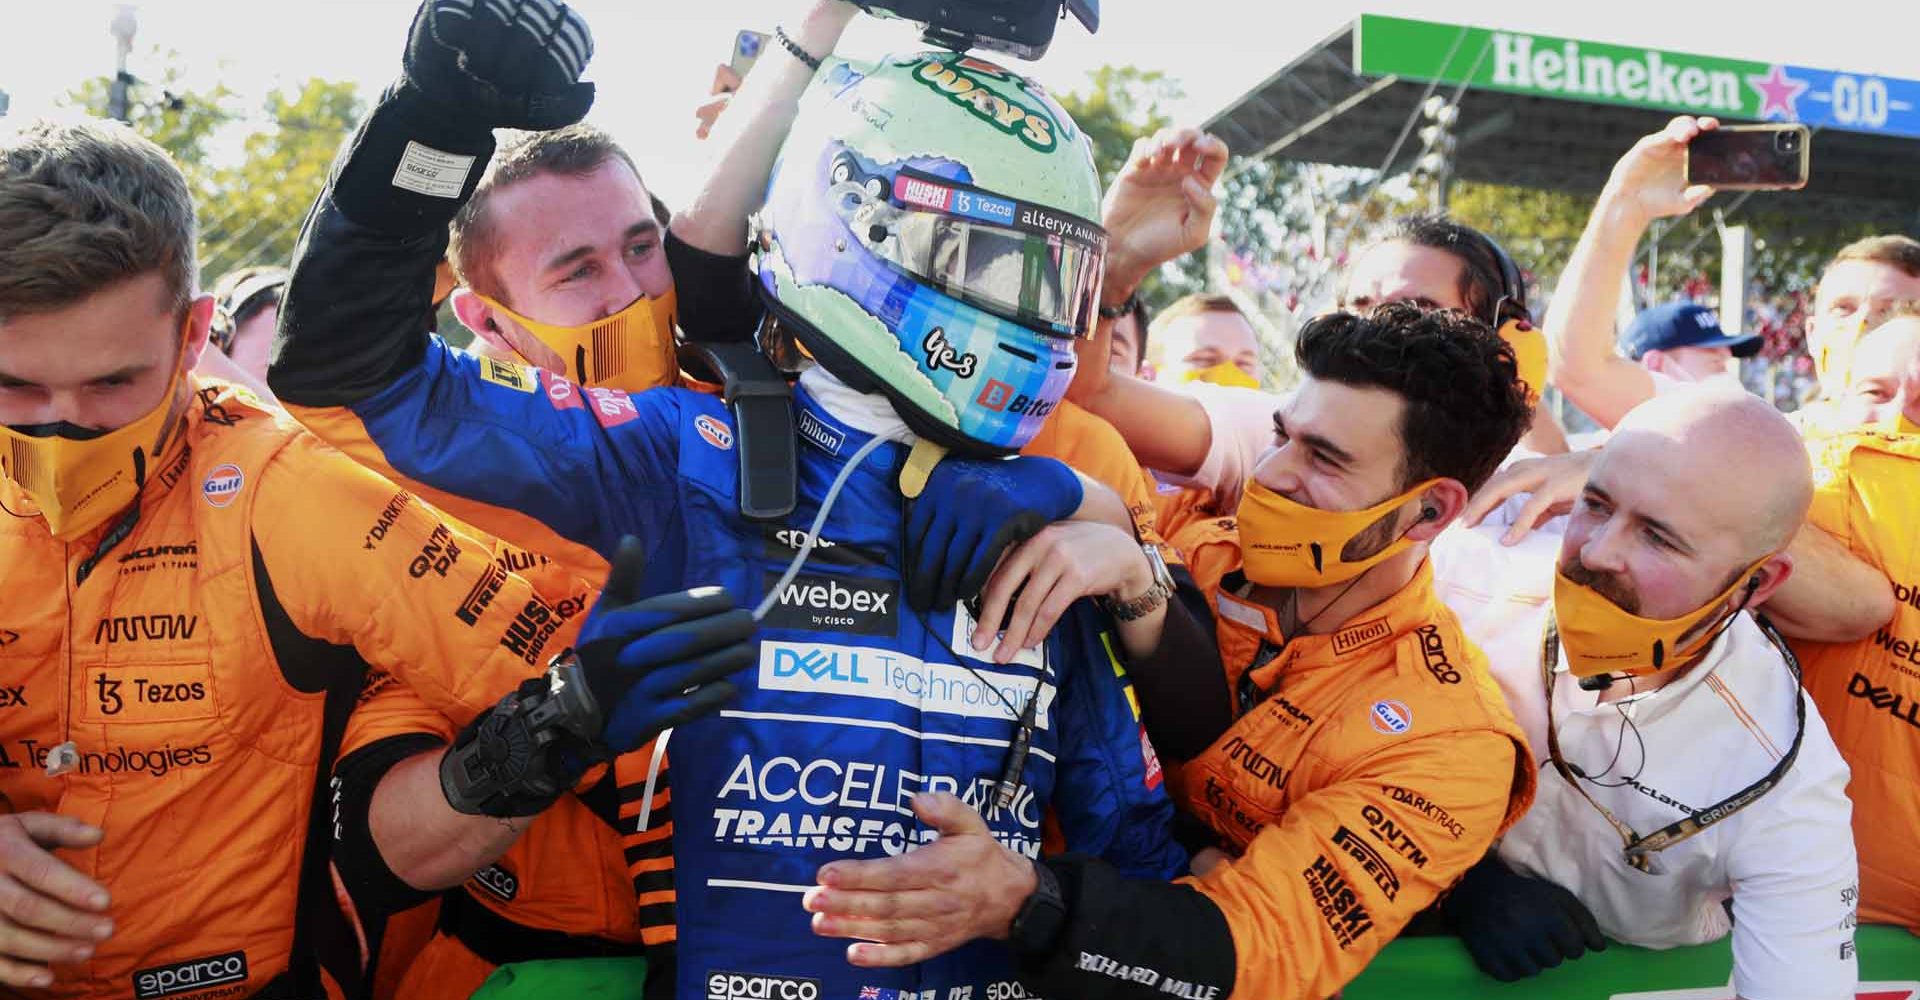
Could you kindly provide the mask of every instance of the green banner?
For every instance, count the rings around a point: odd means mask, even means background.
[[[1760,118],[1761,101],[1745,77],[1768,74],[1769,66],[1761,63],[1365,14],[1356,25],[1355,71],[1372,76],[1396,75],[1411,80],[1464,83],[1475,88],[1546,97],[1733,117]]]
[[[1342,993],[1342,1000],[1540,1000],[1735,1000],[1729,982],[1732,964],[1730,937],[1701,946],[1655,951],[1611,942],[1606,950],[1565,963],[1536,977],[1513,983],[1500,983],[1480,972],[1457,937],[1414,937],[1392,941]],[[1855,934],[1861,984],[1855,995],[1858,1000],[1920,1000],[1920,938],[1901,928],[1862,925]]]

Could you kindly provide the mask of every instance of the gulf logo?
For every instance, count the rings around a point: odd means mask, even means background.
[[[1369,720],[1374,730],[1387,735],[1402,735],[1410,729],[1412,724],[1412,715],[1410,709],[1403,702],[1396,700],[1385,699],[1374,702],[1371,708]]]
[[[730,429],[710,416],[703,414],[695,418],[695,428],[706,442],[717,449],[725,451],[731,449],[733,442],[733,434]]]
[[[244,484],[244,474],[238,466],[229,463],[220,465],[210,471],[202,486],[202,494],[207,503],[217,508],[225,508],[233,503]]]

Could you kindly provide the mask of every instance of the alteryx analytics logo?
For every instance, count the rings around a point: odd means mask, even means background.
[[[887,700],[925,712],[1014,721],[1036,693],[1035,675],[1030,671],[1010,673],[988,670],[973,671],[951,664],[928,663],[901,652],[878,648],[769,640],[762,641],[757,680],[762,690],[831,695]],[[1038,728],[1047,730],[1056,689],[1050,682],[1039,684]]]
[[[801,573],[778,590],[777,600],[762,622],[762,626],[771,627],[890,637],[898,633],[898,581],[860,577]],[[765,585],[770,588],[778,586],[781,574],[769,571],[765,575]]]

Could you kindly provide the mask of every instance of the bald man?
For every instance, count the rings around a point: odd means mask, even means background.
[[[1777,635],[1750,614],[1788,580],[1795,562],[1785,551],[1806,516],[1812,490],[1807,454],[1793,427],[1763,401],[1734,389],[1704,388],[1653,399],[1628,413],[1596,462],[1560,538],[1543,528],[1511,547],[1500,544],[1501,524],[1488,523],[1433,551],[1442,596],[1483,651],[1543,770],[1534,807],[1456,889],[1443,909],[1483,968],[1500,979],[1521,979],[1612,939],[1654,948],[1699,944],[1733,934],[1733,979],[1744,1000],[1851,998],[1857,972],[1852,949],[1856,867],[1846,787],[1849,774]],[[1457,565],[1474,565],[1477,576],[1449,573]]]

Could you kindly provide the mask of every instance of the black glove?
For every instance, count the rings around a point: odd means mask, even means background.
[[[593,104],[594,87],[579,80],[594,51],[590,31],[581,15],[555,0],[426,0],[416,13],[405,53],[403,81],[448,111],[493,128],[552,130],[580,121]]]
[[[1466,945],[1479,968],[1504,983],[1526,978],[1592,951],[1604,951],[1607,943],[1590,911],[1569,891],[1556,883],[1514,872],[1491,854],[1469,870],[1441,905],[1442,913]]]
[[[727,592],[715,586],[637,599],[644,556],[637,540],[625,538],[614,558],[606,587],[582,627],[575,651],[602,718],[602,742],[616,754],[638,749],[662,730],[711,713],[736,695],[736,687],[725,678],[752,664],[757,657],[756,624],[748,611],[736,607]]]
[[[1054,459],[1022,456],[984,460],[947,456],[935,466],[921,495],[908,503],[904,527],[908,604],[920,611],[943,609],[978,596],[1005,551],[1029,539],[1048,524],[1071,516],[1083,501],[1083,487],[1072,469]]]

